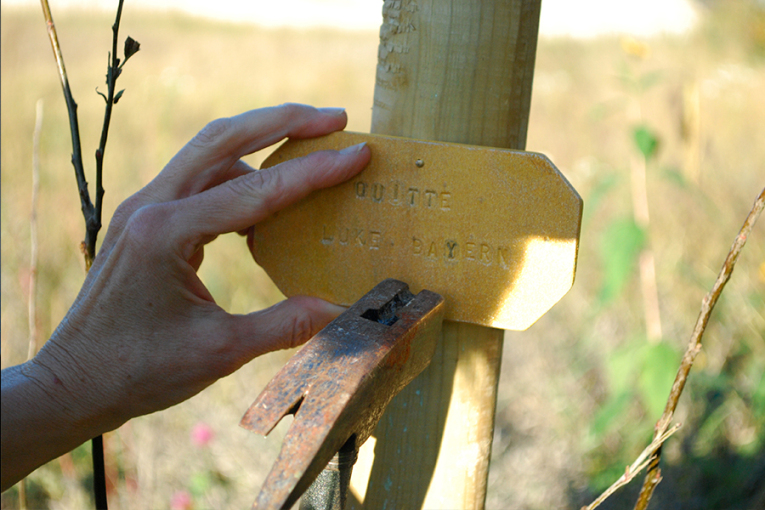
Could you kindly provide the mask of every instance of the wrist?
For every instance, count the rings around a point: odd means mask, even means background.
[[[30,361],[21,365],[7,368],[2,371],[2,459],[2,490],[5,490],[40,466],[73,449],[103,431],[104,420],[98,418],[98,413],[83,412],[84,406],[73,406],[67,390],[63,390],[57,376],[38,362]]]
[[[115,398],[110,398],[113,393],[104,380],[99,379],[100,370],[94,369],[88,353],[79,353],[76,347],[81,342],[68,342],[62,338],[60,328],[34,358],[22,366],[22,372],[50,402],[54,410],[83,441],[117,428],[128,419],[122,418]]]

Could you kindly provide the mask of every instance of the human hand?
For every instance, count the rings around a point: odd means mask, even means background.
[[[343,310],[316,298],[293,297],[266,310],[245,315],[230,315],[218,306],[197,275],[206,245],[222,233],[241,231],[317,189],[335,185],[357,174],[369,161],[370,149],[359,145],[342,151],[322,151],[257,172],[239,159],[286,137],[304,138],[318,136],[344,128],[348,118],[341,109],[317,109],[300,105],[282,105],[212,122],[190,141],[151,183],[120,205],[81,291],[64,320],[25,372],[31,377],[53,377],[72,398],[62,408],[89,427],[89,437],[117,427],[130,418],[166,408],[188,398],[260,354],[302,344]]]

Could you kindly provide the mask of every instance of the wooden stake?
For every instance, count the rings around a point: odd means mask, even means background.
[[[483,2],[435,0],[388,0],[384,1],[371,132],[407,137],[518,149],[525,149],[541,0],[487,0]],[[430,367],[396,397],[377,426],[373,464],[363,504],[365,508],[423,508],[478,509],[484,506],[493,432],[503,337],[503,330],[446,321],[442,338]]]

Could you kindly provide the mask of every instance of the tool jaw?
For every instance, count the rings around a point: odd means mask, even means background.
[[[365,375],[358,385],[358,391],[353,395],[346,408],[346,412],[351,422],[355,423],[353,430],[357,446],[361,446],[372,433],[390,400],[424,370],[430,364],[440,335],[445,306],[442,296],[423,289],[411,302],[396,311],[397,321],[389,327],[372,322],[372,327],[381,332],[370,337],[373,341],[381,343],[383,355]],[[380,326],[389,329],[380,331]],[[344,421],[345,417],[338,421]]]
[[[260,509],[290,508],[324,468],[335,453],[352,437],[357,449],[370,436],[391,399],[430,363],[439,335],[444,312],[444,299],[437,294],[424,290],[413,297],[405,283],[390,279],[381,283],[321,331],[302,348],[269,383],[243,417],[240,426],[266,436],[287,413],[296,415],[285,437],[281,451],[253,507]]]

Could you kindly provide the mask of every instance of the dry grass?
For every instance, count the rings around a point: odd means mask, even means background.
[[[630,214],[628,166],[634,151],[629,136],[637,105],[644,121],[659,133],[662,149],[648,181],[652,223],[649,240],[655,252],[664,335],[671,346],[680,350],[690,333],[701,298],[711,284],[736,231],[765,180],[765,99],[765,68],[733,43],[717,47],[703,32],[686,37],[649,40],[650,56],[644,60],[625,54],[617,37],[592,41],[542,40],[539,47],[527,149],[547,153],[586,200],[577,283],[565,299],[527,332],[507,333],[487,508],[578,508],[599,483],[595,474],[613,469],[613,459],[632,458],[648,443],[653,419],[638,400],[626,408],[621,425],[592,438],[592,420],[609,396],[608,361],[613,352],[643,334],[640,289],[634,276],[620,298],[604,306],[596,300],[602,281],[601,236],[613,219]],[[131,60],[119,82],[127,90],[115,110],[105,166],[105,219],[109,218],[116,205],[151,179],[171,156],[210,119],[287,101],[347,107],[352,130],[369,131],[377,45],[377,33],[273,30],[201,21],[177,15],[148,15],[126,8],[121,32],[140,41],[143,50]],[[46,101],[42,137],[39,217],[39,322],[41,338],[47,338],[74,299],[84,275],[77,245],[84,233],[69,159],[70,145],[64,104],[40,12],[2,9],[1,101],[2,111],[2,367],[20,363],[26,356],[32,136],[37,98]],[[178,489],[202,493],[196,508],[248,507],[276,453],[280,439],[263,440],[237,428],[238,419],[287,355],[281,352],[255,361],[182,405],[134,420],[107,438],[109,454],[123,474],[112,508],[163,508]],[[765,225],[757,226],[709,328],[706,347],[690,379],[730,375],[716,434],[705,440],[699,429],[711,412],[706,385],[691,389],[678,419],[688,424],[666,448],[667,476],[655,497],[657,507],[694,508],[691,496],[709,477],[704,458],[724,472],[731,461],[762,470],[764,427],[753,402],[765,365]],[[103,104],[93,87],[102,89],[112,19],[83,12],[54,13],[80,117],[85,155],[95,151]],[[236,236],[224,236],[207,250],[201,275],[220,304],[231,312],[250,312],[280,298]],[[86,446],[75,452],[73,464],[54,462],[31,475],[32,490],[48,492],[51,508],[78,508],[85,497],[80,481],[87,476]],[[695,83],[700,90],[699,179],[695,182],[682,148],[682,87]],[[189,431],[199,421],[211,425],[217,437],[201,450],[189,441]],[[640,95],[618,76],[638,76],[659,70],[658,84]],[[86,168],[95,168],[86,155]]]

